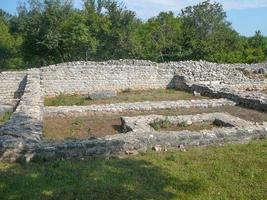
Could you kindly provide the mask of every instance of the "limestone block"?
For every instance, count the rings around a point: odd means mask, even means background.
[[[102,99],[108,98],[115,97],[117,96],[117,92],[116,91],[108,90],[101,90],[103,91],[98,91],[90,93],[89,94],[88,98],[93,100]]]

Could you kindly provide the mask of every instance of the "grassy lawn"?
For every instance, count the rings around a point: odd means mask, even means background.
[[[199,97],[194,96],[190,93],[182,91],[180,91],[172,89],[155,89],[155,90],[133,91],[131,91],[131,90],[119,93],[117,97],[110,98],[106,99],[92,100],[89,99],[85,96],[75,94],[73,95],[66,95],[62,94],[58,96],[54,97],[49,97],[45,98],[45,106],[65,106],[80,105],[103,104],[107,104],[125,102],[134,102],[151,101],[155,101],[178,100],[201,99],[207,98],[208,97],[203,97],[199,96]]]
[[[75,117],[73,116],[45,116],[43,121],[44,125],[44,135],[46,139],[60,140],[68,138],[74,138],[81,139],[91,137],[101,137],[106,135],[110,135],[120,133],[121,129],[121,116],[136,116],[141,115],[156,114],[169,116],[204,113],[215,112],[227,112],[232,115],[242,118],[246,120],[258,122],[267,121],[267,113],[261,112],[254,110],[239,107],[235,106],[224,106],[222,107],[208,108],[204,108],[174,109],[159,110],[145,111],[137,111],[117,113],[90,113],[86,116]],[[186,129],[195,130],[210,129],[213,127],[210,125],[200,124],[200,125],[185,127],[181,127],[181,129],[176,129],[180,127],[176,127],[175,131],[176,130],[182,130]]]
[[[223,147],[197,148],[190,149],[186,152],[171,151],[163,153],[157,153],[153,152],[123,159],[93,159],[86,161],[56,161],[49,163],[32,163],[24,165],[16,164],[8,164],[0,163],[0,196],[2,200],[10,199],[62,199],[66,200],[79,199],[94,199],[109,200],[120,199],[124,200],[129,199],[152,199],[156,200],[175,199],[222,200],[231,199],[255,199],[262,200],[266,198],[267,190],[267,140],[261,140],[242,145],[227,145]]]

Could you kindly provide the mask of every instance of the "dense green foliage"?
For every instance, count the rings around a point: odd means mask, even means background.
[[[242,62],[259,62],[267,60],[267,39],[258,30],[253,37],[246,37],[240,36],[226,19],[226,14],[220,4],[206,1],[194,6],[185,7],[178,16],[171,12],[164,12],[144,22],[137,18],[135,13],[113,0],[84,0],[84,5],[82,9],[74,8],[72,0],[28,0],[27,4],[19,4],[18,9],[18,16],[12,16],[2,10],[0,12],[0,70],[6,68],[15,68],[36,67],[56,63],[80,60],[100,60],[134,58],[139,59],[147,59],[159,62],[183,60],[197,60],[202,59],[215,62],[227,62],[231,63]]]
[[[50,163],[32,163],[25,165],[0,163],[0,195],[2,200],[9,199],[62,199],[66,200],[77,199],[83,200],[96,199],[106,200],[113,199],[138,199],[142,200],[149,199],[159,200],[166,199],[196,199],[200,200],[219,199],[223,200],[232,199],[266,199],[266,187],[267,179],[266,166],[267,140],[262,140],[243,145],[228,145],[223,147],[209,148],[199,148],[191,149],[186,152],[178,152],[150,153],[124,159],[99,159],[84,161],[54,161]]]

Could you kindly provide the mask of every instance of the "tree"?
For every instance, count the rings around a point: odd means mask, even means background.
[[[180,44],[181,34],[181,22],[179,18],[174,16],[174,13],[171,12],[167,13],[161,12],[157,17],[149,19],[148,21],[141,26],[139,28],[135,35],[137,42],[138,50],[140,54],[139,57],[143,58],[162,62],[167,61],[176,60],[180,58],[182,53],[182,48]]]
[[[21,37],[17,37],[12,35],[10,32],[8,24],[6,19],[4,15],[0,16],[0,69],[17,68],[22,66],[22,60],[20,57],[19,53],[20,53],[19,49],[21,44]]]
[[[200,59],[213,60],[214,62],[216,56],[210,56],[215,52],[222,52],[228,51],[234,47],[237,36],[236,32],[232,30],[230,23],[226,19],[226,14],[223,9],[222,5],[218,3],[212,3],[208,0],[194,6],[189,6],[182,10],[181,14],[183,34],[183,46],[186,52],[188,52],[184,59],[192,59],[196,60]]]

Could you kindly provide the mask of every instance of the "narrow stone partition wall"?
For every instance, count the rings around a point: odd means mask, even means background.
[[[125,130],[127,130],[131,132],[155,132],[154,128],[152,128],[150,124],[156,120],[165,120],[167,119],[169,123],[174,124],[183,124],[181,123],[190,121],[192,123],[190,124],[208,122],[214,123],[217,122],[221,126],[220,128],[226,127],[229,128],[243,129],[248,128],[248,129],[252,128],[253,130],[254,126],[256,126],[260,127],[261,126],[267,130],[267,121],[266,123],[262,123],[260,124],[247,121],[234,116],[230,115],[226,113],[206,113],[202,114],[188,115],[172,116],[152,115],[132,117],[122,117],[122,122]],[[216,131],[217,128],[212,129]]]
[[[42,136],[42,129],[43,107],[43,99],[42,90],[40,84],[40,71],[37,69],[32,69],[27,71],[27,82],[25,90],[23,95],[16,109],[11,118],[7,123],[0,127],[0,161],[8,159],[15,159],[21,156],[20,154],[24,154],[24,149],[27,144],[39,142]]]
[[[198,84],[194,84],[190,86],[188,86],[188,90],[192,91],[196,91],[202,94],[203,95],[215,98],[225,98],[229,99],[233,101],[238,105],[262,111],[267,111],[267,94],[262,93],[260,92],[256,92],[239,90],[233,85],[234,86],[226,85],[208,85]]]
[[[69,106],[49,107],[45,107],[44,111],[46,115],[85,115],[89,112],[117,112],[115,113],[126,111],[146,111],[163,109],[167,109],[190,108],[206,108],[213,107],[230,106],[234,106],[235,102],[225,99],[203,99],[201,100],[189,100],[167,101],[161,101],[157,102],[149,101],[144,102],[126,103],[109,104],[103,105],[80,106]]]

